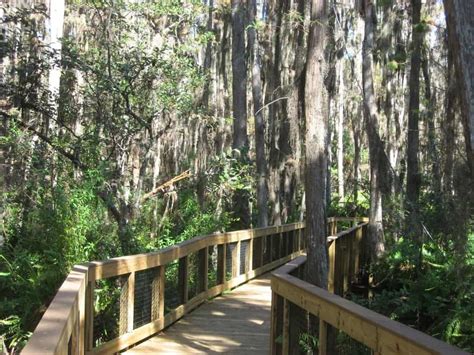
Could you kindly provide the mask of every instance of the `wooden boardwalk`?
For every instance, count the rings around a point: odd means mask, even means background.
[[[204,304],[160,334],[151,338],[127,351],[126,354],[183,354],[198,353],[202,354],[217,353],[246,354],[269,354],[270,338],[271,296],[270,279],[270,274],[266,274]]]

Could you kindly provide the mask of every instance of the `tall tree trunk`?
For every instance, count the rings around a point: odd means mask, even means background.
[[[232,87],[233,129],[233,149],[238,150],[239,158],[244,164],[247,160],[247,155],[249,146],[247,132],[247,97],[246,90],[247,78],[245,52],[245,11],[244,0],[232,0]],[[244,228],[250,226],[250,215],[247,192],[241,188],[235,192],[235,215],[241,219],[237,227]]]
[[[50,103],[52,111],[52,115],[55,119],[57,116],[57,97],[59,94],[61,72],[61,68],[57,64],[61,59],[61,54],[62,46],[61,39],[63,36],[64,14],[65,8],[65,0],[51,0],[49,3],[49,17],[47,21],[47,36],[52,53],[52,56],[50,62],[51,67],[49,71],[48,87],[51,94],[51,99]]]
[[[326,242],[326,206],[325,202],[327,161],[327,123],[323,76],[324,72],[324,47],[327,23],[326,0],[312,0],[310,32],[309,30],[305,90],[305,114],[306,130],[305,134],[306,144],[305,179],[306,203],[306,235],[308,243],[307,276],[308,281],[322,288],[327,288],[328,278],[328,256]]]
[[[265,102],[269,105],[269,113],[268,117],[270,138],[269,159],[269,196],[271,204],[271,223],[279,226],[282,222],[281,179],[281,154],[279,145],[280,125],[282,113],[282,108],[281,67],[281,44],[283,16],[283,1],[269,0],[270,15],[271,21],[269,39],[271,44],[269,53],[271,58],[266,76],[267,86]]]
[[[461,111],[463,117],[463,121],[465,140],[468,162],[471,174],[471,178],[474,182],[474,76],[474,2],[471,0],[444,0],[444,4],[448,31],[449,45],[449,49],[453,54],[460,87]]]
[[[452,195],[453,191],[453,172],[454,160],[455,138],[455,109],[457,96],[456,91],[456,84],[453,53],[448,51],[448,64],[446,76],[447,87],[446,100],[446,120],[441,121],[443,136],[444,134],[444,145],[445,157],[443,167],[443,191],[445,195]]]
[[[441,194],[441,178],[438,147],[435,128],[435,115],[434,113],[436,97],[435,92],[432,92],[431,86],[431,78],[429,68],[429,55],[427,52],[425,57],[422,61],[422,69],[425,89],[424,91],[424,95],[427,105],[427,111],[425,116],[427,121],[428,131],[428,153],[432,168],[431,170],[433,182],[433,190],[438,198]]]
[[[250,0],[249,18],[250,26],[248,34],[249,43],[249,47],[252,54],[252,90],[255,126],[256,171],[257,173],[257,205],[258,213],[257,221],[258,227],[264,227],[268,225],[268,198],[267,175],[267,163],[265,153],[265,130],[263,112],[262,92],[261,69],[261,63],[257,33],[255,26],[257,7],[256,0]]]
[[[382,216],[382,182],[381,155],[384,153],[378,133],[378,117],[376,109],[375,96],[375,92],[373,80],[373,61],[372,54],[374,46],[374,36],[375,14],[374,3],[370,0],[364,0],[365,31],[362,52],[362,73],[363,87],[364,117],[366,122],[369,145],[370,167],[370,200],[369,223],[368,228],[370,251],[373,258],[378,258],[384,253],[384,238]]]
[[[344,166],[343,168],[344,160],[343,142],[344,132],[344,98],[345,94],[344,77],[344,63],[342,59],[340,59],[338,64],[339,78],[339,90],[338,101],[337,124],[337,164],[338,186],[338,198],[340,203],[342,203],[344,199]]]
[[[206,75],[208,76],[204,84],[203,91],[201,99],[201,103],[204,108],[207,109],[209,105],[210,88],[211,78],[210,72],[212,60],[212,42],[213,41],[209,40],[206,45],[204,55],[204,59],[203,68]],[[213,29],[213,14],[214,0],[209,0],[208,9],[208,17],[206,26],[206,30],[210,33]]]
[[[421,15],[421,0],[412,0],[412,49],[410,73],[409,86],[410,90],[408,116],[408,133],[407,156],[407,174],[406,197],[406,208],[408,212],[406,223],[407,233],[416,238],[420,238],[419,209],[418,204],[421,181],[421,175],[419,169],[419,132],[420,98],[420,79],[421,49],[423,38],[422,29],[419,28]]]

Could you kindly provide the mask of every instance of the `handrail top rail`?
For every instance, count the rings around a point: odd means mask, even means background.
[[[217,233],[213,233],[206,235],[198,236],[175,245],[164,248],[156,251],[118,257],[100,261],[93,261],[83,264],[88,266],[90,270],[89,280],[97,280],[126,274],[135,271],[139,271],[163,265],[180,258],[184,257],[201,249],[209,246],[226,243],[231,243],[248,240],[273,234],[286,232],[301,229],[305,227],[305,222],[296,222],[288,224],[250,229]],[[366,224],[368,219],[365,217],[329,217],[327,222],[350,221],[357,221]],[[340,237],[351,232],[360,225],[339,232],[335,237]]]
[[[366,308],[317,286],[313,285],[290,274],[291,273],[306,262],[307,257],[302,255],[272,272],[272,291],[280,294],[276,283],[281,282],[290,287],[297,289],[296,294],[318,299],[327,306],[331,305],[336,307],[339,311],[339,316],[343,312],[348,313],[354,318],[382,329],[386,332],[394,336],[402,338],[410,343],[418,346],[431,353],[438,354],[466,355],[468,353],[458,348],[399,322],[393,320],[383,315]],[[306,306],[309,304],[319,311],[325,308],[323,305],[317,305],[313,302],[306,302],[301,299],[289,300],[302,303],[297,306]],[[338,318],[337,324],[330,324],[337,328],[340,321]],[[332,323],[330,319],[324,319],[327,323]],[[312,307],[306,307],[306,310],[313,314],[308,308]],[[321,314],[315,314],[317,316]]]
[[[94,261],[83,264],[88,266],[90,271],[89,280],[98,280],[144,270],[160,266],[189,255],[202,249],[210,246],[228,243],[233,243],[243,241],[274,234],[287,232],[301,229],[305,227],[305,222],[297,222],[283,225],[218,233],[214,233],[195,237],[177,244],[152,252],[118,257],[100,261]]]

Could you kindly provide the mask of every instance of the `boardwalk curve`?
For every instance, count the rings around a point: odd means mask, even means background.
[[[201,354],[220,353],[243,354],[269,354],[270,334],[270,317],[271,299],[270,274],[266,274],[214,299],[207,302],[191,313],[185,316],[165,331],[136,346],[125,353],[129,355],[148,354]]]

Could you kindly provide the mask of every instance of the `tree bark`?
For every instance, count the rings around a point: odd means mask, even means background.
[[[257,8],[256,0],[250,0],[249,16],[250,24],[248,35],[249,35],[249,47],[252,54],[252,90],[255,126],[255,139],[256,161],[257,185],[257,210],[258,208],[257,223],[258,227],[264,227],[268,225],[268,198],[267,175],[267,163],[265,153],[265,129],[263,113],[262,91],[261,70],[261,63],[258,39],[255,24]]]
[[[459,92],[461,101],[461,112],[463,121],[466,149],[469,167],[471,174],[471,179],[474,180],[474,154],[473,150],[474,144],[474,2],[471,0],[444,0],[445,11],[448,33],[449,51],[452,51],[460,88]]]
[[[433,184],[432,184],[435,195],[439,197],[441,194],[441,178],[438,147],[435,128],[435,113],[434,115],[436,97],[435,92],[432,92],[431,86],[431,78],[429,68],[429,54],[425,53],[426,57],[422,60],[422,70],[424,81],[425,90],[424,91],[424,95],[427,105],[427,111],[425,116],[427,121],[428,131],[428,153],[432,169],[431,169]]]
[[[245,52],[245,11],[244,0],[232,0],[232,87],[233,129],[233,149],[239,151],[238,158],[244,164],[247,160],[248,149],[249,145],[247,133],[247,95],[246,91],[247,78]],[[250,215],[247,192],[242,189],[238,189],[235,193],[235,207],[234,211],[237,217],[241,219],[236,227],[245,228],[250,225]]]
[[[344,151],[343,141],[344,133],[344,98],[345,94],[344,73],[344,63],[342,59],[338,62],[339,80],[339,90],[338,101],[337,124],[337,165],[338,187],[338,198],[340,203],[343,203],[344,197]]]
[[[421,55],[421,49],[423,38],[422,29],[419,28],[421,15],[421,0],[412,0],[412,49],[410,73],[409,86],[410,90],[408,116],[407,166],[406,205],[407,213],[408,211],[406,222],[407,234],[420,239],[421,228],[420,230],[418,201],[420,192],[421,176],[419,169],[419,126],[420,104],[420,77]]]
[[[326,205],[325,201],[327,158],[327,127],[326,106],[324,94],[324,50],[327,22],[326,0],[312,0],[310,31],[308,37],[308,46],[305,91],[305,118],[306,126],[305,137],[306,141],[305,182],[306,204],[306,235],[308,243],[307,274],[307,280],[313,284],[326,289],[328,280],[328,256],[326,242]]]
[[[455,114],[455,109],[457,97],[456,90],[456,82],[454,64],[453,53],[448,51],[448,64],[446,76],[447,87],[446,98],[446,119],[441,122],[444,139],[444,152],[445,150],[443,169],[443,193],[450,196],[453,192],[453,172],[454,160],[455,138],[455,123],[456,119]]]
[[[378,115],[376,109],[375,96],[375,92],[373,80],[373,60],[372,55],[374,44],[374,30],[375,14],[374,5],[371,0],[364,0],[364,7],[365,31],[362,52],[362,73],[363,87],[364,117],[366,122],[369,145],[370,167],[370,203],[368,235],[371,256],[376,259],[382,256],[384,252],[384,238],[382,216],[382,182],[381,155],[384,153],[378,133]]]

